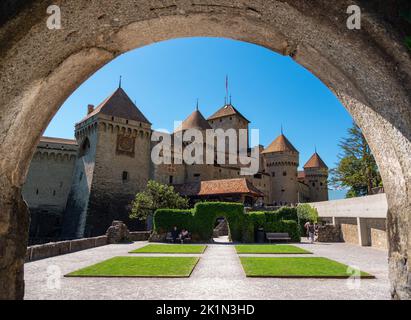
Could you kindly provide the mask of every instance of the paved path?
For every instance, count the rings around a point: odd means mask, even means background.
[[[191,256],[202,256],[191,277],[182,279],[156,279],[138,278],[134,279],[72,278],[57,277],[60,282],[60,288],[52,289],[56,282],[47,274],[57,270],[61,270],[61,276],[68,273],[115,256],[126,256],[128,251],[144,246],[146,242],[141,242],[128,245],[111,245],[29,263],[25,264],[26,294],[25,299],[179,299],[183,297],[178,294],[184,291],[184,298],[204,300],[211,299],[322,299],[389,299],[389,285],[387,268],[387,253],[378,249],[365,248],[347,244],[301,244],[300,246],[313,252],[315,256],[327,257],[349,265],[355,266],[375,275],[378,279],[362,280],[359,287],[353,288],[347,284],[347,280],[329,279],[298,279],[246,278],[235,249],[232,245],[219,244],[209,245],[204,254]],[[175,256],[188,256],[186,255],[171,255]]]

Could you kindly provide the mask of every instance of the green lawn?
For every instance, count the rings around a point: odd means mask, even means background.
[[[189,277],[194,268],[199,260],[199,258],[193,257],[115,257],[102,262],[68,274],[66,277]]]
[[[238,254],[311,254],[311,252],[295,246],[291,245],[236,245],[236,249]]]
[[[177,254],[201,254],[205,251],[206,247],[205,245],[185,245],[181,244],[181,245],[177,244],[173,245],[159,244],[150,244],[134,251],[128,252],[133,254],[146,253],[154,253]]]
[[[349,278],[352,274],[347,272],[348,266],[326,258],[318,257],[285,257],[277,258],[241,257],[240,259],[247,277],[265,277],[316,278]],[[365,272],[361,272],[361,278],[373,278],[375,277]]]

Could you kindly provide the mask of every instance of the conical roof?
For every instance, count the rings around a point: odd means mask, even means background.
[[[131,100],[124,90],[120,87],[110,96],[105,100],[89,114],[81,121],[83,121],[99,113],[107,115],[146,123],[151,124],[143,114],[138,108]]]
[[[198,109],[197,108],[190,116],[185,119],[182,123],[176,130],[176,132],[183,131],[191,129],[195,129],[202,130],[212,129],[208,122],[207,121]]]
[[[232,104],[227,104],[221,108],[207,119],[209,120],[213,120],[224,117],[237,115],[238,116],[239,116],[248,122],[251,122],[243,116]]]
[[[276,138],[262,153],[266,153],[285,152],[291,152],[298,153],[298,151],[291,143],[282,133],[281,135]]]
[[[321,168],[328,169],[327,165],[325,163],[318,154],[316,151],[304,166],[304,169],[315,168]]]

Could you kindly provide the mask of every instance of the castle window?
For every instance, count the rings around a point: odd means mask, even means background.
[[[39,193],[39,189],[36,189],[36,195],[40,194]]]
[[[323,186],[323,183],[321,181],[320,186]]]
[[[111,120],[114,121],[114,117],[112,117]]]
[[[196,178],[198,178],[202,175],[201,174],[197,174],[199,173],[192,175]]]
[[[57,191],[53,190],[53,196],[56,196],[56,192]]]
[[[275,172],[272,172],[272,177],[275,177]]]
[[[125,182],[128,181],[129,175],[127,171],[123,171],[122,175],[122,179],[124,183]]]
[[[312,186],[315,187],[315,183],[313,181]]]
[[[169,176],[169,184],[173,184],[173,179],[174,177],[173,176]]]
[[[287,176],[287,172],[285,170],[283,173],[283,176]]]
[[[126,120],[126,124],[129,124],[129,120]]]

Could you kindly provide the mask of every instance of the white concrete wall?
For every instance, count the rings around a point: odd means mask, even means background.
[[[386,218],[388,209],[387,199],[385,194],[379,194],[375,195],[348,199],[311,203],[310,204],[318,210],[319,216],[324,218],[328,217],[361,218]]]

